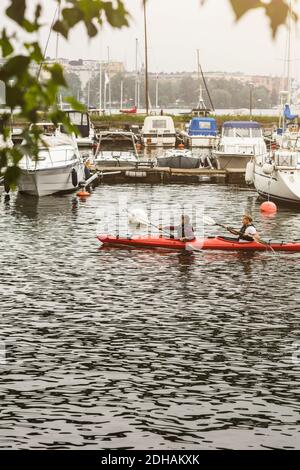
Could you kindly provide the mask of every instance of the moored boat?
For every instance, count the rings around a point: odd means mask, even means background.
[[[145,119],[141,134],[141,138],[142,142],[145,147],[174,147],[176,143],[176,133],[173,119],[169,116],[147,116]]]
[[[200,157],[194,155],[188,150],[180,150],[175,149],[166,151],[165,155],[157,157],[157,167],[181,168],[188,169],[199,168],[201,161]]]
[[[56,135],[42,135],[41,138],[43,142],[39,149],[37,158],[33,155],[26,153],[19,163],[20,171],[20,176],[18,182],[18,188],[20,192],[31,195],[38,196],[45,196],[60,192],[74,191],[85,178],[84,165],[76,143],[72,138],[66,135],[57,133]]]
[[[81,112],[73,110],[67,110],[66,112],[68,115],[71,122],[76,128],[76,140],[78,147],[88,147],[92,146],[95,141],[96,137],[94,126],[90,118],[89,113],[85,112]],[[62,130],[63,132],[63,127]]]
[[[246,171],[246,182],[254,184],[256,190],[260,196],[268,199],[272,199],[283,202],[300,204],[300,149],[292,148],[281,148],[267,155],[255,158],[248,163]]]
[[[185,144],[191,148],[195,147],[202,148],[212,148],[216,146],[218,137],[217,136],[217,127],[216,120],[211,117],[193,117],[188,125],[187,130],[181,132],[180,134]]]
[[[236,169],[245,170],[247,164],[254,155],[258,156],[265,155],[267,151],[266,145],[264,140],[261,126],[258,122],[252,121],[228,121],[223,124],[222,129],[222,135],[217,150],[212,150],[213,157],[217,159],[219,169]]]
[[[133,132],[113,131],[102,131],[99,136],[99,141],[94,159],[95,168],[108,167],[135,166],[139,159],[136,144],[137,137]]]

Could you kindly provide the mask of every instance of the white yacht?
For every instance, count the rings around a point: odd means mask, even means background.
[[[76,133],[76,140],[78,147],[88,147],[92,146],[96,139],[96,135],[94,126],[90,118],[89,113],[85,112],[82,112],[71,110],[64,111],[68,114],[70,120],[73,125],[75,125],[78,130]]]
[[[254,155],[266,155],[267,150],[261,126],[258,122],[252,121],[229,121],[223,123],[222,130],[222,135],[217,149],[212,152],[213,157],[217,160],[218,168],[221,169],[237,169],[244,170],[247,164]]]
[[[72,138],[57,131],[55,135],[41,135],[42,143],[39,149],[37,158],[31,154],[27,154],[20,160],[19,165],[21,172],[18,182],[18,188],[20,192],[36,196],[45,196],[60,192],[64,192],[73,190],[79,187],[79,183],[84,181],[84,164],[76,143]]]
[[[96,168],[107,167],[134,166],[139,160],[136,145],[136,136],[133,132],[111,131],[104,131],[99,133],[99,140],[94,160],[94,164]]]
[[[246,170],[246,182],[249,184],[254,184],[256,190],[262,197],[289,203],[300,203],[300,148],[294,147],[290,147],[288,145],[265,155],[255,157],[248,164]]]
[[[142,143],[146,147],[162,147],[164,146],[175,147],[176,141],[176,133],[173,119],[169,116],[147,116],[145,119],[141,134]]]

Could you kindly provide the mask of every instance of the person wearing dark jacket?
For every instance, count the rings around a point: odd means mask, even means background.
[[[170,226],[164,227],[160,225],[158,230],[167,230],[174,233],[172,234],[170,234],[170,238],[174,238],[184,242],[188,241],[192,241],[195,239],[195,235],[193,227],[191,223],[190,224],[190,219],[188,215],[182,215],[181,218],[180,224],[174,226]],[[176,237],[174,234],[175,231],[176,235]]]

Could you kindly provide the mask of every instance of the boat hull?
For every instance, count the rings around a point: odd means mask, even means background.
[[[74,190],[78,187],[80,182],[84,180],[84,166],[81,162],[76,164],[66,165],[67,166],[47,169],[28,170],[22,169],[18,183],[18,188],[20,192],[30,195],[40,197],[62,192],[66,192]],[[72,179],[72,172],[74,168],[77,174],[77,184],[74,186]]]
[[[111,160],[99,160],[95,161],[95,165],[97,169],[100,169],[106,167],[131,167],[132,165],[133,169],[138,161],[138,160],[135,162],[136,161],[132,161],[120,160],[113,159]]]
[[[142,144],[146,147],[175,147],[176,141],[176,136],[153,135],[149,136],[142,135]]]
[[[247,163],[253,158],[253,155],[249,154],[232,154],[220,152],[216,151],[217,152],[213,152],[213,157],[217,159],[218,169],[223,170],[229,169],[233,169],[246,170]]]
[[[254,185],[257,192],[264,198],[269,198],[283,202],[300,204],[300,169],[288,170],[276,170],[270,175],[265,174],[261,165],[256,164],[254,168]]]
[[[178,155],[174,156],[167,156],[157,157],[157,163],[158,167],[180,168],[186,169],[190,169],[199,168],[200,164],[200,159],[195,157],[189,156],[183,156]]]
[[[254,242],[238,242],[226,240],[220,237],[203,239],[197,239],[187,243],[172,239],[156,237],[132,237],[124,238],[105,235],[100,235],[97,237],[103,245],[112,246],[144,248],[162,248],[176,250],[184,250],[188,249],[203,250],[239,251],[267,251],[272,249],[276,251],[293,252],[300,252],[300,243],[292,242],[288,243],[282,242],[270,242],[270,245],[262,244]]]
[[[185,145],[189,146],[191,148],[215,148],[218,140],[218,138],[214,136],[189,135],[188,133],[182,131],[181,135],[183,139]]]

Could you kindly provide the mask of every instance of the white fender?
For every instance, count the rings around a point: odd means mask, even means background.
[[[263,172],[267,175],[271,175],[273,173],[274,169],[274,165],[269,163],[264,163],[262,167]]]
[[[249,161],[247,164],[246,168],[245,177],[246,184],[253,184],[254,180],[254,169],[255,165],[254,161]]]

